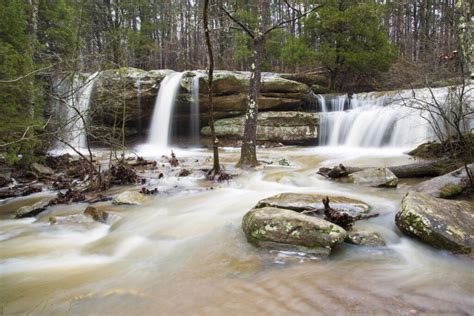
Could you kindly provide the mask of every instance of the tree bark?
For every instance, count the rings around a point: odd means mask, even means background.
[[[215,131],[213,109],[213,81],[214,59],[211,41],[210,36],[208,18],[208,14],[209,0],[204,0],[203,18],[204,28],[209,60],[208,79],[208,91],[209,113],[208,111],[209,119],[209,124],[211,132],[211,136],[213,144],[213,170],[214,174],[219,174],[220,172],[219,156],[218,147],[218,140],[216,136]]]
[[[260,94],[261,82],[261,67],[263,58],[266,35],[266,24],[269,7],[268,0],[259,0],[258,5],[258,28],[253,39],[253,62],[251,66],[250,88],[247,103],[245,127],[242,144],[240,161],[238,162],[238,166],[244,169],[252,168],[258,165],[256,153],[256,134],[257,126],[258,106]]]
[[[474,26],[474,22],[471,21],[471,14],[472,14],[470,6],[469,1],[463,0],[456,0],[455,4],[459,19],[458,22],[458,36],[461,53],[462,70],[465,78],[469,80],[474,79],[474,71],[473,67],[474,57],[474,52],[472,34]]]

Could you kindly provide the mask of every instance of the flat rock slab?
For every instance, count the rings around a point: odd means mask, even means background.
[[[292,210],[298,212],[316,209],[323,209],[324,207],[322,200],[327,195],[315,194],[293,193],[282,193],[259,201],[255,208],[269,207],[273,207]],[[365,203],[361,201],[345,197],[335,196],[329,196],[331,207],[341,210],[344,210],[352,216],[356,216],[360,214],[367,213],[369,210],[369,206]]]
[[[462,201],[456,201],[440,199],[429,195],[411,191],[404,198],[401,206],[395,218],[396,224],[403,233],[416,238],[434,247],[449,250],[456,253],[463,253],[467,254],[472,253],[474,245],[474,207],[473,203]]]
[[[348,182],[361,185],[375,187],[396,187],[398,184],[398,179],[393,172],[386,168],[369,168],[350,174],[347,178]]]
[[[442,176],[436,177],[418,184],[412,189],[415,191],[427,194],[434,197],[446,198],[450,198],[460,194],[469,186],[469,181],[465,166],[454,171],[449,173]],[[474,164],[471,164],[467,166],[473,174],[474,172]]]
[[[304,215],[291,210],[272,207],[264,207],[262,208],[255,208],[246,213],[243,219],[242,226],[248,241],[256,246],[281,250],[292,250],[321,255],[329,255],[331,248],[338,244],[343,242],[347,234],[344,229],[334,224],[320,218]]]

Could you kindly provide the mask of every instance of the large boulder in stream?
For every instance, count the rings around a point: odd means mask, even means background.
[[[436,198],[430,195],[417,192],[409,192],[404,198],[395,219],[396,224],[403,233],[416,238],[434,247],[449,250],[456,253],[463,253],[468,254],[472,252],[474,245],[474,204],[466,201],[455,201]]]
[[[256,246],[280,250],[293,250],[321,256],[325,256],[329,255],[332,248],[336,245],[343,242],[347,234],[344,229],[334,224],[319,218],[305,215],[299,213],[291,210],[271,207],[264,207],[251,209],[243,218],[242,227],[248,241]]]
[[[396,187],[398,184],[398,179],[393,173],[393,172],[386,168],[369,168],[363,170],[352,173],[348,176],[347,181],[352,183],[357,184],[374,187]]]
[[[257,138],[257,142],[261,144],[266,143],[301,144],[317,143],[319,116],[313,113],[295,112],[263,112],[258,114]],[[233,142],[238,143],[242,137],[245,125],[245,116],[218,120],[215,123],[216,134],[218,138],[227,142]],[[210,137],[210,127],[204,127],[201,132],[204,136]]]
[[[458,169],[442,176],[436,177],[418,184],[413,189],[415,191],[424,193],[434,197],[445,198],[450,198],[460,194],[467,188],[470,187],[470,181],[466,169],[467,168],[469,169],[471,174],[474,174],[474,163],[469,165]]]

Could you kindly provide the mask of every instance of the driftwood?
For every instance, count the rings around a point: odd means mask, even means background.
[[[435,160],[437,161],[421,162],[403,165],[386,167],[391,171],[399,178],[407,178],[430,177],[439,176],[456,169],[460,166],[445,160]],[[364,168],[354,167],[349,167],[341,164],[332,168],[323,167],[319,169],[317,173],[327,178],[333,179],[345,177],[355,172],[364,170]]]
[[[330,199],[326,196],[327,197],[322,199],[324,207],[323,209],[317,209],[309,210],[302,212],[302,214],[311,215],[317,213],[324,213],[326,220],[335,224],[347,230],[351,229],[354,222],[379,216],[379,213],[369,214],[363,214],[355,216],[352,216],[345,211],[332,208],[330,205]]]
[[[16,185],[18,186],[10,187],[0,188],[0,199],[3,199],[15,197],[25,196],[42,191],[42,187],[39,185]]]

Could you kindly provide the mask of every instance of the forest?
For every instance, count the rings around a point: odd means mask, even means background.
[[[474,4],[468,0],[0,0],[0,271],[0,310],[2,314],[75,315],[315,314],[328,315],[470,315],[474,309],[474,269]]]

